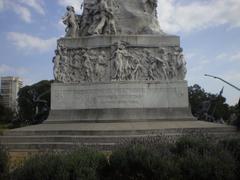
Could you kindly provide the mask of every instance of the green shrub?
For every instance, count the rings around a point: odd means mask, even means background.
[[[176,161],[181,172],[181,178],[178,179],[190,180],[193,179],[197,180],[214,179],[235,179],[235,170],[236,166],[234,158],[231,154],[216,142],[203,136],[198,137],[192,136],[187,137],[182,137],[177,141],[173,150],[176,156]]]
[[[174,146],[174,148],[172,149],[175,154],[183,154],[188,150],[194,150],[200,153],[202,153],[211,149],[210,146],[214,146],[216,144],[213,140],[209,139],[209,137],[201,135],[196,135],[192,136],[184,136],[178,139]]]
[[[53,154],[49,153],[51,154],[38,155],[33,157],[31,157],[20,167],[15,170],[12,174],[12,179],[15,180],[56,180],[54,179],[63,180],[67,180],[69,179],[68,174],[66,170],[65,164],[61,155]]]
[[[48,154],[40,155],[29,158],[22,166],[15,170],[12,174],[12,179],[15,180],[76,180],[80,179],[87,180],[93,180],[97,179],[98,173],[98,168],[100,168],[102,164],[107,163],[105,156],[101,153],[88,149],[81,149],[74,152],[63,154],[50,153]]]
[[[237,169],[236,173],[237,179],[240,179],[240,170],[239,172],[240,166],[240,140],[239,138],[236,138],[232,139],[227,139],[220,142],[220,143],[223,147],[225,149],[229,151],[235,159],[236,161],[237,166],[236,169]]]
[[[240,179],[238,171],[240,167],[240,141],[235,139],[231,140],[227,140],[219,142],[204,136],[187,136],[179,139],[174,143],[150,138],[149,143],[147,140],[135,141],[129,144],[121,145],[108,157],[102,153],[94,150],[83,148],[77,151],[61,154],[56,154],[52,153],[29,158],[24,164],[13,172],[11,176],[13,180],[51,180],[55,179],[62,180],[76,180],[80,179],[87,180],[159,180],[163,179],[180,180],[210,180]]]
[[[8,179],[7,177],[8,177],[9,164],[9,160],[8,155],[5,149],[0,145],[0,178],[1,180]]]
[[[91,149],[83,148],[83,149],[76,151],[72,153],[67,154],[65,157],[66,166],[70,176],[70,179],[74,179],[93,180],[98,179],[99,173],[103,166],[104,168],[108,162],[106,156],[102,153]]]
[[[109,160],[109,166],[105,168],[104,174],[102,179],[129,180],[135,179],[140,180],[151,180],[172,179],[177,178],[178,171],[174,163],[172,155],[167,153],[163,153],[152,148],[149,148],[143,145],[139,145],[131,145],[127,147],[114,151]]]
[[[213,153],[214,152],[208,152],[200,153],[196,151],[192,150],[188,150],[181,156],[179,156],[177,160],[180,171],[181,177],[180,175],[179,179],[188,180],[205,180],[209,179],[214,180],[220,180],[229,179],[227,180],[235,179],[235,162],[231,155],[226,151],[222,151]]]

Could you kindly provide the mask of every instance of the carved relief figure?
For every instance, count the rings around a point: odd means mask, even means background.
[[[83,56],[84,60],[84,65],[83,65],[85,73],[85,80],[89,82],[92,82],[93,80],[93,68],[89,57],[87,53],[86,52]]]
[[[179,53],[177,57],[177,60],[176,67],[178,74],[177,73],[177,78],[181,80],[184,79],[185,79],[187,71],[186,65],[186,61],[184,56],[182,52],[182,50],[180,47],[178,51]]]
[[[54,56],[52,61],[54,64],[53,72],[55,80],[59,80],[60,79],[59,75],[60,77],[60,72],[59,72],[61,64],[61,57],[58,50],[55,50],[55,56]]]
[[[66,37],[70,37],[73,38],[77,37],[77,33],[78,25],[76,18],[74,7],[70,6],[67,6],[67,12],[63,18],[62,19],[63,23],[67,26],[65,32],[66,30]]]
[[[54,78],[58,81],[66,83],[77,82],[102,82],[110,79],[118,81],[124,81],[133,80],[137,81],[142,80],[158,81],[173,80],[184,80],[186,73],[186,62],[181,48],[177,47],[159,48],[159,50],[146,48],[131,47],[127,43],[120,41],[112,46],[112,56],[107,55],[110,51],[110,47],[101,49],[86,49],[82,48],[76,49],[68,49],[62,45],[60,41],[59,42],[58,48],[55,52],[56,54],[53,59],[54,65]],[[108,60],[111,60],[111,67],[108,66]],[[111,74],[111,77],[107,76]]]
[[[98,34],[116,34],[117,32],[114,17],[112,10],[108,5],[106,1],[107,0],[97,0],[96,4],[90,8],[90,13],[89,13],[93,18],[89,28],[88,33],[89,35]]]
[[[157,2],[158,4],[157,0],[143,0],[144,8],[144,12],[149,13],[156,17],[157,17],[157,4],[158,6]]]
[[[144,67],[141,65],[140,60],[136,58],[136,59],[133,60],[133,69],[131,75],[131,80],[139,80],[140,77],[143,72]]]
[[[131,56],[126,49],[125,45],[121,42],[118,42],[116,45],[116,49],[113,54],[111,58],[109,59],[113,60],[113,66],[115,74],[114,74],[112,78],[115,80],[125,80],[126,76],[127,77],[129,65],[127,58],[131,58]]]
[[[150,52],[147,52],[148,56],[147,56],[149,64],[148,73],[148,79],[151,80],[164,80],[168,79],[166,69],[166,64],[165,60],[158,57],[155,57],[150,54]]]
[[[95,65],[95,71],[96,81],[100,81],[99,82],[103,81],[106,71],[105,70],[107,66],[107,63],[105,61],[106,59],[106,55],[104,51],[102,51],[99,56]]]

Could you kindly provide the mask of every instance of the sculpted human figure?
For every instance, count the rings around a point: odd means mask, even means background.
[[[150,14],[151,14],[156,17],[157,17],[157,4],[158,4],[157,0],[143,0],[144,8],[144,12],[150,12]]]
[[[133,72],[132,70],[131,76],[132,80],[138,80],[141,74],[142,72],[143,74],[143,69],[144,69],[140,62],[141,61],[137,58],[136,57],[133,61]]]
[[[177,65],[178,75],[178,79],[182,80],[185,79],[186,73],[187,73],[186,62],[184,55],[181,53],[180,53],[177,59]]]
[[[166,52],[165,49],[162,49],[160,50],[162,55],[161,58],[162,59],[160,68],[161,70],[160,69],[161,76],[163,79],[168,80],[168,72],[167,74],[168,68],[168,62],[167,64],[168,60],[168,57]]]
[[[67,6],[67,12],[63,18],[62,19],[64,24],[67,26],[65,32],[66,30],[66,37],[70,37],[73,38],[77,37],[77,33],[78,25],[76,18],[74,7],[70,6]]]
[[[85,80],[89,82],[92,82],[93,80],[93,75],[92,77],[93,71],[93,70],[92,66],[91,61],[87,53],[86,52],[83,56],[84,60],[84,64],[83,65],[85,72]]]
[[[89,31],[90,33],[90,26],[93,30],[94,29],[93,24],[93,20],[96,9],[96,2],[94,5],[93,2],[91,2],[84,0],[84,1],[81,6],[81,9],[83,9],[83,13],[82,14],[80,31],[81,35],[86,35]]]
[[[55,50],[55,56],[54,56],[52,61],[54,64],[54,66],[53,71],[55,80],[59,81],[60,77],[58,76],[60,76],[60,72],[59,71],[61,67],[60,68],[61,63],[60,60],[61,62],[61,57],[59,53],[59,50]]]
[[[176,62],[177,62],[176,59],[176,54],[173,52],[168,52],[167,56],[168,58],[168,75],[169,79],[176,79],[177,75]]]
[[[157,57],[152,56],[150,53],[151,52],[147,52],[147,58],[149,62],[149,64],[148,75],[150,80],[164,80],[168,79],[166,69],[166,64],[165,60]]]
[[[106,1],[107,0],[97,0],[96,3],[96,4],[92,9],[93,22],[92,23],[90,27],[89,26],[88,34],[92,35],[93,34],[116,34],[116,32],[117,32],[113,14],[111,8],[110,9]]]
[[[108,22],[107,27],[107,34],[117,34],[116,24],[115,23],[115,19],[113,14],[111,10],[109,11],[107,11],[107,15],[106,13]]]
[[[95,65],[95,76],[96,76],[98,81],[102,81],[104,77],[105,73],[105,69],[107,65],[105,61],[106,55],[104,51],[102,51],[99,56],[98,55],[97,61]]]
[[[126,67],[127,67],[126,63],[129,63],[126,60],[126,58],[131,57],[127,51],[125,46],[120,42],[118,42],[116,46],[117,46],[116,49],[113,54],[111,58],[109,59],[113,60],[113,65],[115,72],[114,76],[113,74],[113,79],[118,80],[124,80],[125,75],[124,72],[126,72]]]

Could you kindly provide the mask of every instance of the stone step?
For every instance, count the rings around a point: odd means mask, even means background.
[[[130,136],[21,136],[23,137],[8,136],[0,137],[0,143],[10,150],[13,151],[25,149],[32,150],[61,150],[72,149],[84,146],[96,148],[99,150],[103,150],[105,151],[112,150],[116,144],[120,144],[132,141],[133,140],[149,138],[157,138],[159,135],[134,135]],[[240,134],[236,132],[213,132],[209,134],[211,137],[222,138],[231,137],[235,137]],[[184,135],[179,133],[173,133],[165,135],[172,140]]]
[[[41,151],[64,150],[64,151],[78,149],[76,148],[85,147],[94,148],[98,150],[108,151],[112,150],[115,145],[115,143],[78,143],[70,142],[66,143],[60,142],[56,142],[52,143],[9,143],[3,144],[10,152],[23,151],[33,151],[38,150],[36,151]]]
[[[25,127],[4,132],[4,135],[0,139],[0,143],[1,143],[12,151],[23,150],[21,151],[58,150],[69,150],[84,145],[84,146],[93,147],[100,150],[112,150],[116,144],[129,142],[136,139],[153,138],[157,136],[164,135],[170,137],[170,140],[175,140],[176,138],[186,134],[205,134],[210,136],[223,138],[238,135],[235,127],[219,124],[217,124],[199,121],[182,121],[166,122],[162,121],[160,122],[145,122],[111,123],[87,123],[65,124],[44,124]]]
[[[232,127],[226,127],[222,128],[200,128],[202,129],[196,128],[181,128],[161,129],[157,129],[127,130],[35,130],[31,131],[29,130],[17,131],[13,130],[4,132],[4,136],[52,136],[56,135],[73,136],[78,136],[82,135],[89,136],[89,135],[94,136],[105,136],[112,135],[110,136],[129,135],[144,135],[148,134],[149,135],[154,134],[185,133],[198,133],[196,132],[203,133],[226,132],[231,132],[236,131],[236,128]]]
[[[160,136],[158,135],[135,135],[115,136],[70,136],[66,135],[64,136],[4,136],[0,137],[0,142],[1,144],[14,143],[24,142],[33,143],[57,142],[68,143],[66,142],[83,143],[92,143],[96,142],[101,143],[113,143],[111,142],[117,143],[142,138],[154,138]],[[223,132],[212,132],[212,133],[208,135],[215,136],[224,136],[228,135],[229,136],[234,136],[238,134],[235,132],[227,132],[229,133]],[[183,135],[184,134],[176,133],[167,133],[169,134],[165,134],[165,136],[178,137],[176,136]]]
[[[96,142],[101,143],[105,143],[120,142],[125,140],[129,140],[141,138],[148,138],[157,137],[157,135],[141,135],[121,136],[69,136],[65,135],[67,136],[6,136],[0,137],[0,143],[4,144],[11,143],[27,142],[30,143],[38,143],[36,142],[42,143],[49,142],[47,143],[54,142],[61,142],[65,143],[69,142],[80,143],[92,143]]]

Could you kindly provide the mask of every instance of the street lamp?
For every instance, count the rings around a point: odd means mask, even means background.
[[[225,83],[238,90],[239,92],[240,90],[240,88],[239,88],[236,86],[221,78],[207,74],[205,74],[205,76],[214,78],[224,82]]]

